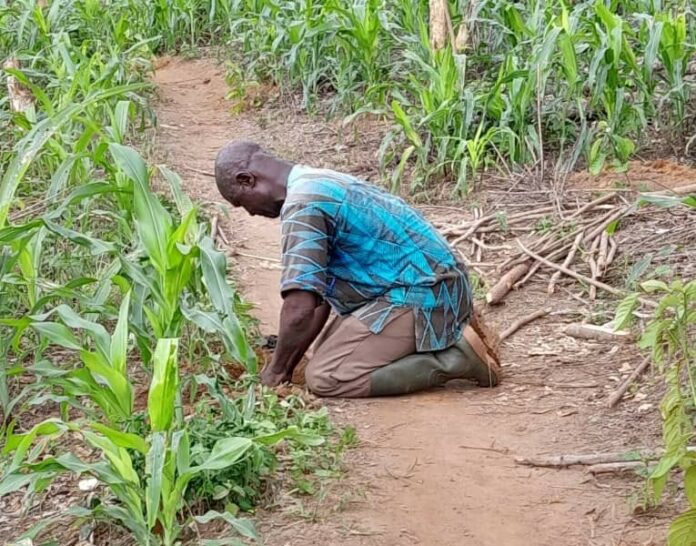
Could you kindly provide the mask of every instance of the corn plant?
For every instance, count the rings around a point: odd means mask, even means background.
[[[81,423],[50,419],[38,424],[25,434],[8,433],[5,452],[14,456],[0,483],[0,496],[29,485],[29,492],[41,489],[63,472],[91,475],[106,486],[117,502],[105,503],[91,510],[78,508],[69,511],[69,515],[115,521],[131,531],[139,545],[174,545],[182,528],[177,519],[182,509],[187,485],[196,476],[205,472],[222,470],[236,463],[253,444],[249,438],[227,438],[217,443],[206,461],[196,466],[190,466],[191,451],[186,430],[175,427],[175,401],[179,394],[177,358],[178,340],[164,338],[158,342],[153,359],[154,372],[148,400],[148,411],[152,433],[147,439],[97,422]],[[71,453],[40,458],[42,449],[31,449],[34,443],[45,446],[45,441],[59,438],[68,433],[76,435],[89,446],[102,454],[99,462],[82,461]],[[253,526],[228,514],[224,517],[247,537],[255,537]],[[135,454],[145,459],[145,474],[142,478],[134,468]],[[89,396],[99,405],[101,396],[90,390]],[[102,378],[113,376],[101,366],[98,370]]]
[[[673,546],[693,543],[696,539],[696,456],[688,447],[694,435],[693,418],[696,405],[696,323],[696,279],[688,282],[675,281],[669,285],[660,280],[649,280],[640,285],[644,291],[660,295],[660,300],[653,317],[648,323],[639,341],[639,347],[650,351],[650,357],[664,380],[666,391],[660,407],[663,423],[664,454],[649,476],[655,498],[659,501],[670,475],[677,469],[684,469],[684,487],[690,507],[671,523],[667,544]],[[638,294],[631,294],[617,308],[617,328],[626,327],[632,320],[632,315],[638,300]]]
[[[163,172],[173,190],[182,219],[179,225],[175,226],[172,217],[150,190],[148,169],[141,157],[133,149],[114,143],[110,148],[116,164],[134,184],[134,218],[140,241],[154,275],[127,258],[123,260],[123,268],[137,286],[138,301],[132,315],[134,327],[140,332],[146,331],[145,318],[157,338],[180,335],[183,319],[187,318],[208,332],[214,332],[221,336],[232,357],[246,366],[250,372],[256,373],[256,358],[247,341],[234,309],[234,294],[226,279],[226,260],[223,254],[216,250],[210,237],[204,235],[196,220],[196,210],[180,190],[180,182],[176,174],[164,168]],[[215,311],[208,311],[198,306],[190,307],[185,304],[186,289],[192,288],[201,276]],[[149,341],[140,334],[141,348],[146,347]]]
[[[4,452],[13,457],[0,481],[0,496],[28,487],[28,494],[40,491],[63,472],[92,476],[105,486],[113,497],[113,501],[103,503],[93,509],[71,508],[67,515],[75,517],[103,519],[115,522],[128,529],[140,545],[175,545],[183,528],[180,517],[185,504],[186,490],[191,481],[206,473],[222,471],[238,463],[253,445],[270,446],[288,438],[317,445],[322,439],[301,433],[295,426],[257,437],[228,437],[218,440],[201,463],[192,465],[193,454],[202,452],[200,447],[192,446],[182,417],[178,411],[181,393],[179,380],[177,339],[160,339],[153,353],[153,375],[149,390],[147,410],[150,433],[146,438],[124,430],[120,418],[123,414],[132,412],[132,389],[127,372],[128,309],[129,298],[125,296],[118,323],[109,345],[109,356],[105,355],[107,338],[102,327],[95,324],[88,325],[65,312],[71,323],[90,332],[97,347],[97,352],[80,351],[87,373],[73,372],[67,382],[75,380],[79,388],[71,392],[86,397],[104,411],[107,425],[95,420],[84,422],[48,419],[22,434],[8,433]],[[98,462],[83,461],[71,453],[47,457],[43,452],[49,442],[66,434],[76,436],[102,455]],[[77,350],[81,347],[69,330],[56,323],[37,322],[31,326],[63,347]],[[253,525],[230,514],[211,511],[195,519],[202,523],[221,518],[246,538],[257,538]],[[136,471],[137,458],[144,459],[145,469],[143,475]]]

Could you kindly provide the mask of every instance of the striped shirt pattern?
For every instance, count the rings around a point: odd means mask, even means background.
[[[297,289],[315,292],[330,304],[339,315],[351,314],[362,322],[375,334],[379,333],[401,307],[411,308],[414,314],[416,347],[419,352],[442,350],[456,343],[471,313],[472,298],[466,270],[446,241],[422,215],[399,198],[375,186],[348,175],[332,171],[296,165],[288,178],[286,201],[281,212],[282,238],[282,293]]]

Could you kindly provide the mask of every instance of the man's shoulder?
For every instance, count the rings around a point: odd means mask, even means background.
[[[326,169],[318,169],[297,164],[293,169],[288,180],[286,204],[290,205],[298,205],[316,202],[342,202],[345,198],[351,184],[355,182],[349,175]]]

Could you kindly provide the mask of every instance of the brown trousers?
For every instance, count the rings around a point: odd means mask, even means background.
[[[315,342],[314,353],[309,360],[305,373],[306,384],[311,391],[320,396],[353,398],[370,396],[370,373],[403,357],[416,352],[414,316],[411,309],[404,309],[394,315],[379,334],[374,334],[359,320],[349,315],[344,317],[334,317],[325,328]]]

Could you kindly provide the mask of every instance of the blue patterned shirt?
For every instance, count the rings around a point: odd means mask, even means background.
[[[298,165],[291,170],[287,185],[287,197],[281,212],[282,230],[282,293],[297,289],[316,292],[340,315],[351,314],[360,320],[374,333],[379,333],[399,308],[412,308],[414,314],[416,347],[419,352],[441,350],[454,344],[460,337],[463,325],[468,321],[473,306],[466,270],[446,241],[424,217],[401,199],[375,186],[345,174]]]

